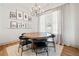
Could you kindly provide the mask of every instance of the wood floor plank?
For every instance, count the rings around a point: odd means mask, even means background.
[[[64,46],[63,50],[61,55],[64,56],[79,56],[79,49],[68,46]]]
[[[0,45],[0,56],[8,56],[8,54],[6,48],[10,46],[18,44],[20,42],[12,42],[14,43],[10,43],[5,45]]]

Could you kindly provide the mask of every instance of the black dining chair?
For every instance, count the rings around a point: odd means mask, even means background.
[[[54,47],[54,51],[56,51],[55,40],[54,41],[55,35],[53,34],[51,34],[47,40],[48,46],[49,47]],[[49,46],[50,43],[54,44],[51,46]],[[49,39],[50,39],[50,40],[49,41]]]
[[[20,40],[18,50],[19,53],[19,48],[21,48],[21,55],[22,57],[23,50],[23,46],[25,46],[25,44],[27,48],[29,43],[30,45],[32,42],[28,40],[30,39],[23,36],[24,34],[24,33],[20,36],[19,37]]]
[[[36,56],[39,54],[46,52],[48,57],[48,54],[49,56],[48,51],[47,40],[45,39],[41,39],[39,40],[34,40],[34,46],[35,44],[34,50],[36,54]]]

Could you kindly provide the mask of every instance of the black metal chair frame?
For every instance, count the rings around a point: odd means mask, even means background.
[[[47,41],[48,45],[49,43],[53,43],[53,46],[47,46],[50,47],[54,47],[54,51],[56,52],[55,40],[54,41],[55,35],[54,34],[50,34],[52,35],[48,37],[53,39],[51,40],[53,41]]]
[[[20,40],[18,50],[19,53],[19,48],[21,48],[21,55],[22,57],[23,50],[23,46],[25,46],[25,44],[27,48],[29,43],[30,44],[33,42],[29,41],[28,42],[28,38],[25,38],[22,36],[19,37]],[[31,48],[26,49],[29,50]]]

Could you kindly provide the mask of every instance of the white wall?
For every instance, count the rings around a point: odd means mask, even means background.
[[[79,31],[78,29],[79,25],[78,27],[79,23],[78,25],[79,18],[78,14],[79,16],[79,4],[68,4],[64,6],[63,7],[63,23],[64,21],[63,26],[63,33],[62,31],[64,42],[66,45],[75,47],[79,48],[79,35],[78,37]]]
[[[0,4],[0,44],[11,41],[19,39],[18,38],[18,36],[22,33],[33,32],[37,32],[38,30],[38,18],[37,17],[33,17],[32,20],[33,21],[30,21],[32,25],[32,29],[10,29],[10,26],[9,28],[10,25],[10,21],[13,19],[9,19],[9,12],[12,10],[17,10],[15,9],[20,10],[25,12],[29,12],[25,9],[27,8],[23,6],[24,5],[20,6],[17,4],[7,4],[9,5],[5,4]],[[20,20],[17,21],[21,22]],[[23,22],[25,22],[25,21],[21,21]]]
[[[74,6],[75,18],[74,17],[75,23],[75,43],[76,45],[75,46],[79,48],[79,3],[77,4],[72,5]]]
[[[74,29],[74,21],[73,16],[74,18],[73,13],[73,8],[68,4],[64,6],[63,11],[63,19],[64,21],[63,26],[64,24],[63,29],[63,34],[64,32],[63,36],[64,38],[64,42],[67,46],[67,44],[70,45],[71,45],[73,41],[74,44],[74,34],[75,36]]]

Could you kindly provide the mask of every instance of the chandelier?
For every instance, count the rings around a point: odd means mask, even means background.
[[[36,2],[35,4],[31,9],[31,15],[34,16],[39,16],[40,15],[42,11],[40,7],[41,6],[36,5],[38,4]]]

